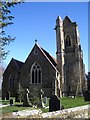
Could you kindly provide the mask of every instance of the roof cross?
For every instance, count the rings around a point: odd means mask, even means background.
[[[37,41],[39,40],[35,39],[35,43],[37,43]]]

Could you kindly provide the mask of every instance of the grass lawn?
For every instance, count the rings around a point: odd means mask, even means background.
[[[27,109],[31,109],[29,110],[35,109],[31,107],[27,107],[17,106],[6,106],[8,107],[3,107],[2,110],[2,115],[9,113],[16,112],[14,111],[19,111]]]
[[[60,99],[62,105],[64,105],[64,109],[71,108],[79,106],[81,106],[85,105],[90,104],[90,100],[89,102],[85,102],[83,97],[77,97],[76,99],[64,97],[62,99],[61,97],[61,101]],[[26,109],[30,109],[31,110],[36,108],[29,107],[15,106],[8,106],[3,108],[2,109],[2,113],[3,115],[17,111],[20,111]],[[41,112],[47,112],[50,110],[48,109],[42,109],[44,108],[40,109],[43,111]],[[48,97],[46,106],[50,105],[49,104],[49,99]],[[2,102],[5,103],[5,101]],[[18,103],[13,103],[16,104]],[[19,102],[18,104],[20,104]],[[7,102],[8,104],[8,101]],[[0,108],[0,110],[1,110],[1,109]]]
[[[2,114],[3,116],[8,114],[9,113],[16,112],[14,111],[19,111],[27,109],[30,109],[31,110],[36,108],[28,107],[23,107],[22,104],[24,103],[14,102],[14,105],[13,106],[9,106],[1,108],[0,109],[0,113],[2,110]],[[6,105],[10,103],[9,100],[0,100],[0,104],[3,103],[1,104]],[[13,98],[9,98],[12,99],[15,101],[16,100]]]
[[[64,107],[65,109],[69,108],[78,107],[76,106],[81,106],[85,105],[90,104],[90,101],[84,101],[84,98],[82,97],[76,97],[75,99],[71,98],[67,97],[69,98],[66,97],[62,97],[64,98],[61,98],[61,104],[65,106]]]
[[[90,101],[84,101],[84,97],[76,97],[75,99],[67,97],[64,97],[60,99],[61,105],[65,106],[64,107],[64,109],[72,108],[75,107],[82,106],[90,104]],[[42,109],[43,112],[48,112],[50,110],[48,109]],[[48,107],[49,104],[49,100],[48,98],[47,105]]]

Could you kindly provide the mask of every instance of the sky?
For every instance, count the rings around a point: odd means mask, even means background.
[[[90,33],[89,35],[90,31],[90,21],[89,23],[90,19],[90,14],[88,17],[88,50],[89,52],[90,50],[90,39],[89,41],[90,37]],[[90,53],[88,52],[88,68],[90,72],[90,61],[89,63],[90,59]],[[90,13],[90,3],[89,1],[88,8],[88,13]]]
[[[13,37],[16,37],[15,41],[11,43],[9,43],[11,44],[4,49],[9,50],[10,50],[10,52],[7,57],[4,61],[7,66],[12,58],[12,57],[18,60],[25,62],[25,61],[33,47],[35,43],[35,39],[39,40],[38,41],[38,44],[46,50],[53,56],[56,57],[56,53],[55,55],[56,49],[56,34],[54,28],[55,28],[56,20],[57,16],[60,15],[63,20],[67,14],[72,22],[76,22],[78,26],[80,34],[80,41],[83,52],[83,56],[85,65],[85,71],[88,72],[88,2],[25,2],[20,5],[16,5],[16,6],[11,8],[11,15],[15,17],[13,20],[14,24],[6,28],[6,33],[7,33]]]

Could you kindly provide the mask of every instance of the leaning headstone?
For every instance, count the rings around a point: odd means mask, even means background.
[[[10,98],[10,94],[9,90],[6,94],[6,100],[9,100]]]
[[[49,112],[60,110],[60,101],[56,95],[52,95],[49,101]]]
[[[10,106],[14,105],[13,104],[13,99],[10,99]]]
[[[30,105],[29,98],[28,93],[29,95],[29,91],[30,90],[26,89],[24,94],[23,105],[24,107],[28,107]]]

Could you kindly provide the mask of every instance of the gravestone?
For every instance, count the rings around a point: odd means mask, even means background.
[[[52,95],[50,98],[49,103],[49,112],[60,110],[60,101],[56,95]]]
[[[13,104],[13,99],[10,99],[10,106],[14,105]]]
[[[10,98],[10,94],[9,90],[6,94],[6,100],[9,100]]]
[[[29,90],[27,89],[26,89],[24,94],[23,105],[24,107],[28,107],[30,104],[28,94],[29,94]]]
[[[43,101],[46,105],[47,103],[47,97],[44,97]]]
[[[84,100],[86,101],[90,101],[90,91],[84,91],[83,96],[84,94]]]

